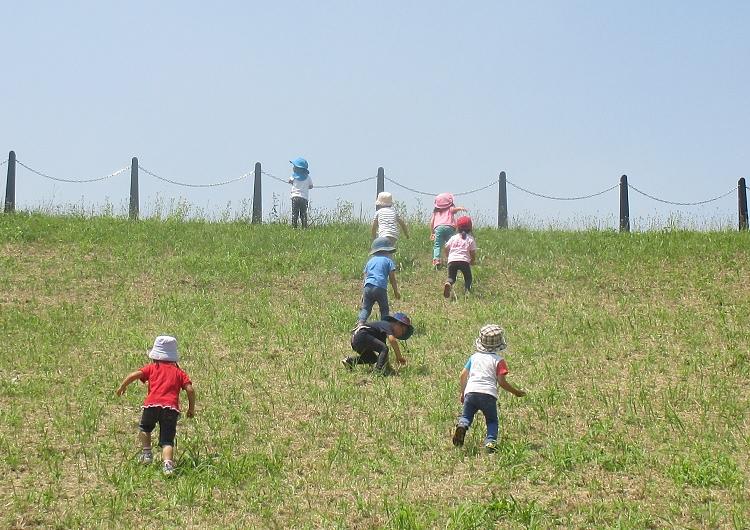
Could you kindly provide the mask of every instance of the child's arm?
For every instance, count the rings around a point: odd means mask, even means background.
[[[186,414],[188,418],[192,418],[195,413],[195,392],[192,384],[187,384],[184,388],[187,394],[189,403],[188,410]]]
[[[526,392],[522,390],[517,388],[507,381],[505,375],[498,375],[498,383],[500,387],[504,390],[509,392],[513,394],[517,397],[522,397],[526,395]]]
[[[434,222],[435,216],[434,211],[431,216],[430,223],[429,223],[431,234],[431,238],[434,239]]]
[[[378,225],[378,217],[376,216],[373,220],[371,226],[371,239],[375,239],[377,233]]]
[[[452,209],[453,213],[461,212],[461,211],[465,212],[468,211],[465,207],[461,206],[453,206]]]
[[[397,217],[397,221],[403,232],[405,237],[409,239],[409,235],[407,227],[403,220],[398,215]]]
[[[126,377],[122,382],[120,386],[116,391],[116,395],[120,396],[124,393],[126,389],[130,384],[136,380],[141,379],[143,375],[142,371],[138,370],[138,371],[133,372]]]
[[[406,358],[401,355],[399,344],[397,339],[393,335],[389,335],[387,339],[394,352],[394,353],[399,364],[406,365],[407,363]]]
[[[459,400],[463,405],[464,399],[464,392],[468,381],[469,371],[464,367],[460,375],[459,379],[460,385]]]
[[[401,296],[397,283],[395,271],[390,271],[389,275],[389,279],[394,293],[394,297],[396,300],[400,300]]]
[[[470,264],[473,265],[475,264],[476,255],[476,251],[475,250],[471,250],[470,252],[470,256],[471,260],[470,259]]]

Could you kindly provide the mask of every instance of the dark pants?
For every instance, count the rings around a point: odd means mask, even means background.
[[[300,219],[303,228],[307,228],[308,224],[307,215],[308,204],[308,200],[301,197],[296,196],[292,198],[292,224],[295,229],[298,225],[298,219]]]
[[[158,422],[159,426],[159,446],[174,446],[174,441],[176,433],[176,427],[179,414],[176,410],[166,407],[148,407],[143,409],[142,415],[139,426],[142,432],[151,433]]]
[[[383,370],[387,364],[389,351],[387,345],[382,341],[363,330],[357,332],[352,336],[351,343],[352,349],[361,355],[351,359],[354,365],[362,363],[370,365],[375,363],[378,370]]]
[[[485,442],[495,442],[497,438],[499,427],[499,422],[497,408],[497,398],[488,394],[472,392],[465,394],[462,413],[457,424],[467,428],[472,424],[475,415],[478,411],[482,412],[485,418],[487,429],[487,434]]]
[[[472,275],[470,263],[461,261],[448,262],[448,281],[452,286],[456,281],[459,269],[463,275],[465,288],[468,292],[471,290],[472,282]]]

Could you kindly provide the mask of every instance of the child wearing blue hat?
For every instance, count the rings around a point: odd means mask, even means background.
[[[308,162],[303,158],[297,158],[290,161],[293,167],[293,174],[288,181],[292,186],[291,191],[292,213],[292,227],[298,228],[298,218],[301,222],[303,228],[307,228],[308,224],[307,212],[309,199],[309,190],[313,188],[313,184],[309,175]]]
[[[374,303],[378,303],[382,321],[389,315],[389,307],[387,287],[389,280],[393,289],[394,297],[398,300],[400,296],[395,274],[396,266],[391,256],[395,250],[395,245],[386,237],[377,237],[371,244],[370,258],[365,267],[363,273],[364,277],[361,307],[358,317],[358,324],[364,324],[370,316]]]
[[[398,363],[404,366],[407,362],[406,358],[401,355],[398,340],[407,340],[413,333],[414,329],[408,316],[400,311],[391,316],[386,316],[380,321],[372,321],[366,324],[359,324],[353,331],[351,339],[351,348],[360,355],[353,357],[346,357],[340,361],[344,367],[351,370],[358,364],[375,364],[377,372],[384,373],[388,365],[389,345],[393,348]]]

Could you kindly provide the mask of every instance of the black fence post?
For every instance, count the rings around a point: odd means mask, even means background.
[[[498,228],[508,228],[508,211],[507,198],[506,175],[505,171],[501,171],[499,175],[498,187],[498,217],[497,224]]]
[[[620,181],[620,224],[619,228],[620,232],[630,232],[629,206],[627,175],[622,175]]]
[[[378,168],[377,177],[377,185],[376,195],[384,191],[384,170],[383,166]]]
[[[130,220],[138,220],[139,216],[139,191],[138,174],[139,166],[137,157],[133,157],[131,161],[131,173],[130,192],[129,215]]]
[[[738,184],[738,200],[739,222],[739,230],[743,231],[748,229],[748,215],[747,192],[746,182],[744,177],[739,179]]]
[[[261,163],[256,162],[255,166],[254,175],[253,200],[252,207],[252,224],[258,224],[262,223],[262,205],[261,182],[262,169],[261,168]]]
[[[4,210],[5,213],[11,213],[15,211],[15,190],[16,168],[16,155],[14,151],[10,151],[9,153],[7,165],[7,171],[6,192]]]

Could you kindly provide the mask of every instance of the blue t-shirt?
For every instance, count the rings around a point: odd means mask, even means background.
[[[396,266],[392,259],[387,256],[381,255],[375,255],[369,259],[364,269],[365,277],[364,286],[371,285],[382,288],[387,289],[389,275],[391,271],[396,271]]]

